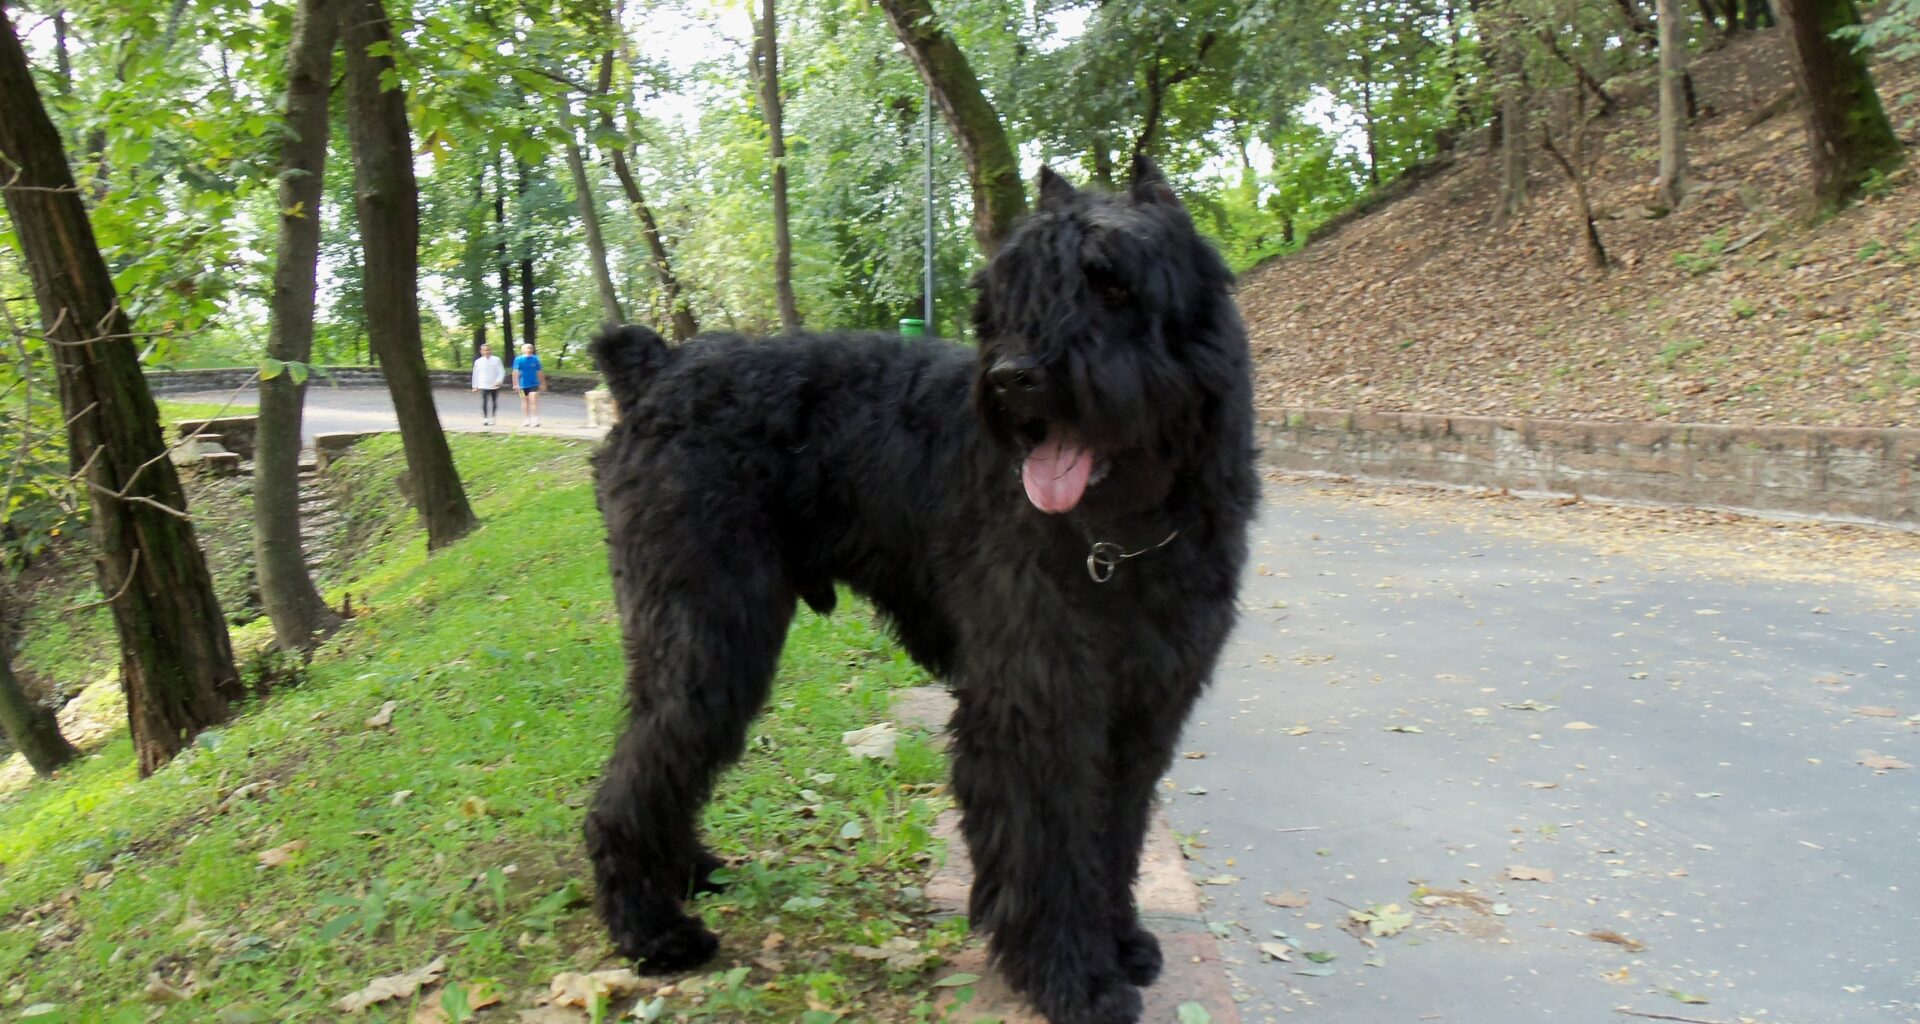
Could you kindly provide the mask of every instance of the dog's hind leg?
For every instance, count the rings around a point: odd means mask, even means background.
[[[587,847],[595,871],[597,908],[620,952],[649,972],[671,972],[696,967],[714,954],[718,939],[684,909],[684,900],[712,884],[708,876],[718,862],[699,842],[695,828],[717,773],[741,754],[749,725],[765,699],[796,600],[771,554],[730,538],[725,550],[697,552],[660,546],[657,538],[622,566],[620,539],[616,538],[616,583],[622,588],[632,716],[608,766],[585,824]]]
[[[1007,692],[961,690],[954,720],[954,792],[964,810],[963,827],[976,874],[969,904],[970,924],[990,934],[990,949],[1004,975],[1053,1024],[1134,1024],[1142,1010],[1142,999],[1120,964],[1108,902],[1108,863],[1099,846],[1108,810],[1105,730],[1087,727],[1083,709],[1047,705],[1013,683]],[[1074,691],[1058,687],[1055,696]]]

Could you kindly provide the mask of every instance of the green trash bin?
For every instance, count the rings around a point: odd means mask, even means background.
[[[902,335],[908,337],[920,337],[926,335],[926,324],[924,320],[917,318],[904,318],[899,321],[899,330]]]

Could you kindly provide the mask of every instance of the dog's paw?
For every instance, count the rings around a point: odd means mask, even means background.
[[[710,960],[717,951],[719,942],[717,936],[692,919],[687,919],[644,939],[620,943],[620,953],[635,962],[640,973],[655,974],[672,974],[692,969]]]
[[[1163,966],[1163,956],[1157,939],[1150,933],[1130,922],[1116,940],[1118,957],[1122,970],[1130,984],[1143,988],[1152,985],[1159,975]]]
[[[1113,984],[1095,987],[1091,994],[1070,1000],[1052,999],[1037,999],[1036,1003],[1050,1024],[1136,1024],[1143,1012],[1143,1002],[1139,989],[1116,978]]]

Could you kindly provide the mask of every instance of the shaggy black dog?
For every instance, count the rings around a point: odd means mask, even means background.
[[[621,952],[655,972],[692,968],[716,952],[717,938],[683,908],[717,863],[695,834],[717,772],[741,754],[750,721],[764,704],[797,599],[824,613],[834,605],[836,580],[873,600],[912,657],[954,686],[953,783],[976,873],[969,911],[1007,977],[1055,1024],[1128,1024],[1162,963],[1157,943],[1137,922],[1131,895],[1155,784],[1231,627],[1248,522],[1257,502],[1247,341],[1230,292],[1231,275],[1150,162],[1140,161],[1124,194],[1086,193],[1043,171],[1037,212],[1019,224],[976,281],[976,350],[879,334],[792,333],[759,341],[714,333],[672,350],[645,328],[610,329],[593,346],[622,416],[595,463],[625,641],[632,714],[585,823],[600,912]]]

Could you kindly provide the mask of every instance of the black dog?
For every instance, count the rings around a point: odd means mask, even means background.
[[[718,940],[682,907],[716,864],[695,833],[717,771],[740,755],[750,722],[765,701],[797,599],[825,613],[841,580],[874,602],[912,656],[954,686],[953,783],[976,873],[969,911],[1007,976],[1054,1024],[1128,1024],[1162,963],[1157,943],[1137,922],[1131,896],[1154,787],[1233,622],[1247,524],[1257,503],[1248,349],[1225,267],[1150,162],[1140,161],[1125,194],[1082,193],[1045,170],[1038,203],[976,280],[978,351],[886,335],[794,333],[762,340],[710,334],[673,351],[644,327],[609,330],[592,347],[622,416],[595,463],[625,641],[632,714],[585,824],[600,912],[621,952],[656,972],[691,968],[714,954]]]

